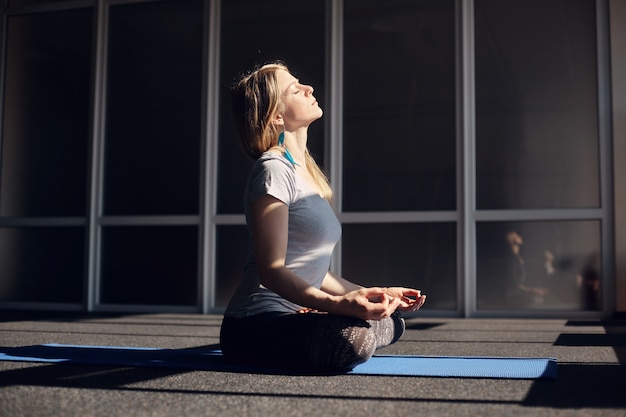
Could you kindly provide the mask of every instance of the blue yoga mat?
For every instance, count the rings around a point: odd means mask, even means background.
[[[52,344],[17,347],[0,347],[0,361],[18,361],[52,363],[74,363],[95,365],[181,368],[208,371],[259,373],[284,373],[280,370],[255,368],[233,365],[225,362],[220,350],[185,349],[169,349]],[[432,356],[376,355],[368,361],[354,368],[347,374],[358,375],[483,378],[530,379],[546,378],[556,379],[557,363],[555,358],[543,358]]]

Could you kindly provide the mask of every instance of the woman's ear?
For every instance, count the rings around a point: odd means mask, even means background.
[[[277,126],[284,126],[284,120],[282,116],[283,115],[278,114],[273,118],[272,123]]]

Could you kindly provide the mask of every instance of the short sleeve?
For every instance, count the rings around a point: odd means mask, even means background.
[[[292,166],[282,156],[267,153],[258,160],[253,167],[251,172],[248,189],[248,202],[251,203],[263,195],[270,195],[288,205],[296,198],[296,194],[295,173]]]

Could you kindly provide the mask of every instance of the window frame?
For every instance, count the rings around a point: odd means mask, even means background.
[[[342,223],[372,223],[457,222],[457,310],[443,311],[429,311],[427,307],[420,311],[421,317],[545,317],[600,318],[612,313],[615,308],[614,234],[613,167],[611,119],[610,47],[608,0],[596,0],[596,35],[597,51],[600,190],[600,207],[588,209],[512,210],[476,210],[475,153],[474,0],[455,0],[456,34],[457,203],[456,211],[420,212],[343,212],[341,208],[342,183],[343,79],[343,57],[346,52],[343,43],[343,0],[326,0],[327,61],[327,95],[325,162],[337,198],[338,216]],[[82,304],[46,303],[0,303],[1,308],[35,308],[97,311],[178,312],[220,313],[224,310],[216,306],[216,228],[223,225],[245,225],[244,214],[217,214],[217,156],[219,113],[213,109],[219,109],[220,11],[221,0],[204,0],[203,71],[201,146],[200,211],[198,215],[166,216],[102,216],[102,168],[105,108],[108,8],[113,5],[152,2],[165,0],[70,0],[64,2],[8,7],[4,1],[0,6],[0,30],[5,33],[7,16],[30,13],[45,13],[80,8],[94,8],[94,26],[91,125],[91,137],[88,180],[88,208],[86,217],[10,218],[0,216],[0,227],[82,226],[87,228],[85,283],[87,290]],[[602,288],[603,310],[598,312],[524,311],[477,311],[476,306],[476,223],[503,221],[548,221],[553,220],[600,220],[601,231],[603,284]],[[197,225],[199,231],[198,302],[193,307],[165,306],[106,305],[100,302],[100,235],[102,226]],[[332,258],[331,269],[341,272],[342,267],[342,252],[340,243]],[[1,58],[4,64],[7,40],[5,35],[0,38]],[[5,65],[0,65],[0,94],[4,93]],[[0,124],[4,117],[4,103],[0,101]]]

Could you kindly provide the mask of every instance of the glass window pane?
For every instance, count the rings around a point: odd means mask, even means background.
[[[326,103],[325,58],[326,54],[325,43],[326,24],[325,15],[325,2],[317,0],[298,1],[282,0],[230,0],[222,2],[221,39],[221,85],[230,86],[237,80],[239,75],[257,65],[276,60],[283,60],[292,72],[304,83],[311,85],[315,88],[315,95],[322,109],[328,114],[332,111]],[[222,88],[221,93],[218,175],[218,188],[217,211],[222,214],[243,212],[242,195],[250,165],[249,161],[239,148],[237,134],[231,112],[231,96],[228,88]],[[325,116],[311,125],[308,136],[308,147],[318,162],[323,165]]]
[[[91,9],[58,13],[12,16],[7,18],[6,72],[2,140],[0,216],[80,216],[85,214],[88,146],[90,135],[90,100],[92,24],[93,17]]]
[[[110,7],[109,21],[106,130],[104,212],[108,215],[198,214],[199,210],[199,193],[201,126],[203,0],[178,0]]]
[[[384,2],[373,0],[345,0],[344,63],[344,131],[343,154],[344,170],[343,211],[453,210],[456,206],[455,129],[455,16],[454,1],[393,0]]]
[[[452,223],[420,223],[418,224],[347,224],[343,225],[342,250],[342,276],[356,283],[366,286],[403,286],[420,289],[428,296],[427,305],[423,308],[434,309],[456,310],[457,306],[456,226]]]
[[[478,310],[498,309],[601,310],[600,221],[562,221],[560,222],[493,222],[477,224],[477,306]]]
[[[198,290],[198,231],[196,226],[132,226],[130,227],[104,227],[102,233],[101,302],[113,304],[182,305],[197,305]]]
[[[481,209],[599,207],[599,194],[595,4],[594,0],[531,0],[525,1],[475,0],[476,34],[476,129],[477,207]]]
[[[0,301],[7,302],[83,303],[85,268],[85,231],[83,227],[26,227],[24,228],[0,228]]]
[[[248,230],[246,226],[218,226],[216,240],[216,290],[215,305],[219,308],[226,307],[240,282],[243,276],[243,270],[247,256],[248,240]]]

